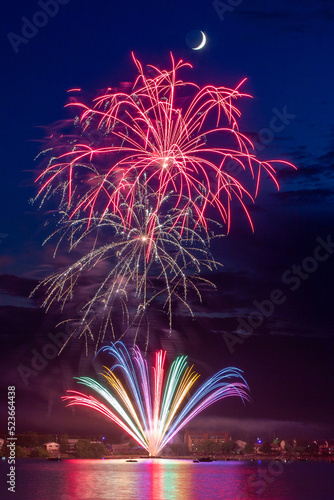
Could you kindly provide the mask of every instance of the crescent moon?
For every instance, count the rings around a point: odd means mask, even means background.
[[[204,32],[200,31],[200,32],[202,35],[202,40],[199,46],[198,47],[194,47],[193,50],[199,50],[203,48],[205,46],[206,42],[206,36]]]

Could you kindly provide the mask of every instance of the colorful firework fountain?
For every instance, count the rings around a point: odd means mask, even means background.
[[[249,401],[248,386],[241,374],[240,370],[232,367],[223,369],[208,379],[190,397],[190,392],[199,377],[192,367],[187,365],[187,356],[180,356],[174,360],[167,374],[165,368],[166,352],[161,350],[156,353],[153,371],[153,380],[151,380],[147,362],[143,357],[138,347],[134,347],[130,354],[123,343],[117,342],[100,350],[113,356],[115,363],[111,368],[105,368],[103,375],[111,389],[110,391],[94,379],[87,377],[81,377],[77,379],[79,383],[85,385],[97,393],[101,399],[75,391],[68,391],[69,395],[63,397],[69,407],[77,405],[90,408],[100,413],[118,425],[152,456],[157,456],[170,440],[186,425],[201,412],[212,404],[225,398],[235,396],[239,397],[244,401]],[[116,376],[116,372],[120,372],[121,377]]]

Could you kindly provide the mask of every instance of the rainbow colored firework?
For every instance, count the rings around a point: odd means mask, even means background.
[[[88,377],[77,377],[78,382],[95,391],[105,403],[91,395],[72,390],[66,391],[72,395],[63,396],[63,400],[67,401],[67,406],[84,406],[99,412],[115,423],[127,433],[152,456],[157,456],[170,440],[187,424],[202,411],[215,402],[228,397],[238,396],[244,401],[249,401],[249,388],[239,369],[233,367],[225,368],[208,379],[190,397],[190,391],[200,376],[187,363],[187,356],[180,356],[175,359],[167,374],[165,369],[166,351],[161,350],[156,352],[153,370],[153,380],[151,381],[147,362],[143,357],[137,345],[129,352],[121,341],[104,347],[100,351],[108,353],[114,357],[117,362],[110,368],[105,367],[103,375],[111,389],[111,392],[97,381]],[[124,382],[114,373],[120,371]]]

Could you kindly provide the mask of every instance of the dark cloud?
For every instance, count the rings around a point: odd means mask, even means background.
[[[324,0],[316,4],[310,0],[303,2],[303,11],[301,12],[298,6],[290,3],[285,0],[277,4],[268,4],[264,6],[263,2],[259,1],[252,2],[251,11],[248,5],[244,10],[241,6],[236,12],[236,15],[248,21],[257,22],[267,26],[270,24],[270,29],[279,29],[293,32],[309,34],[310,32],[317,31],[322,27],[324,29],[328,27],[328,24],[332,22],[334,18],[334,6],[330,0]]]
[[[27,279],[23,277],[19,277],[14,275],[2,274],[0,277],[0,291],[8,294],[14,296],[18,296],[28,298],[32,291],[38,283],[38,281],[30,279]]]
[[[302,205],[315,205],[321,203],[333,203],[334,199],[334,193],[332,189],[320,188],[316,189],[301,189],[292,191],[285,191],[277,193],[276,196],[282,201],[288,203],[292,203]]]
[[[304,206],[317,205],[317,209],[333,202],[334,186],[334,151],[329,151],[315,159],[312,155],[309,154],[304,146],[294,151],[291,155],[294,159],[295,163],[298,167],[297,172],[287,168],[281,169],[278,174],[278,177],[283,184],[283,189],[278,192],[273,194],[280,202],[291,203],[298,206]]]

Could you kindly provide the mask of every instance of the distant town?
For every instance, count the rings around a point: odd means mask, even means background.
[[[277,437],[271,441],[263,441],[260,437],[255,440],[244,441],[239,439],[233,440],[231,435],[226,432],[186,430],[178,436],[178,441],[169,444],[164,448],[161,457],[192,458],[210,457],[214,459],[247,459],[276,458],[284,460],[292,458],[302,460],[326,459],[334,462],[334,440],[281,439]],[[133,440],[125,439],[115,444],[115,439],[107,436],[76,436],[48,434],[38,434],[32,431],[17,435],[16,446],[16,458],[50,458],[54,457],[65,458],[126,458],[134,456],[141,457],[148,456],[147,452]],[[1,436],[0,441],[0,452],[2,457],[8,456],[6,436]]]

